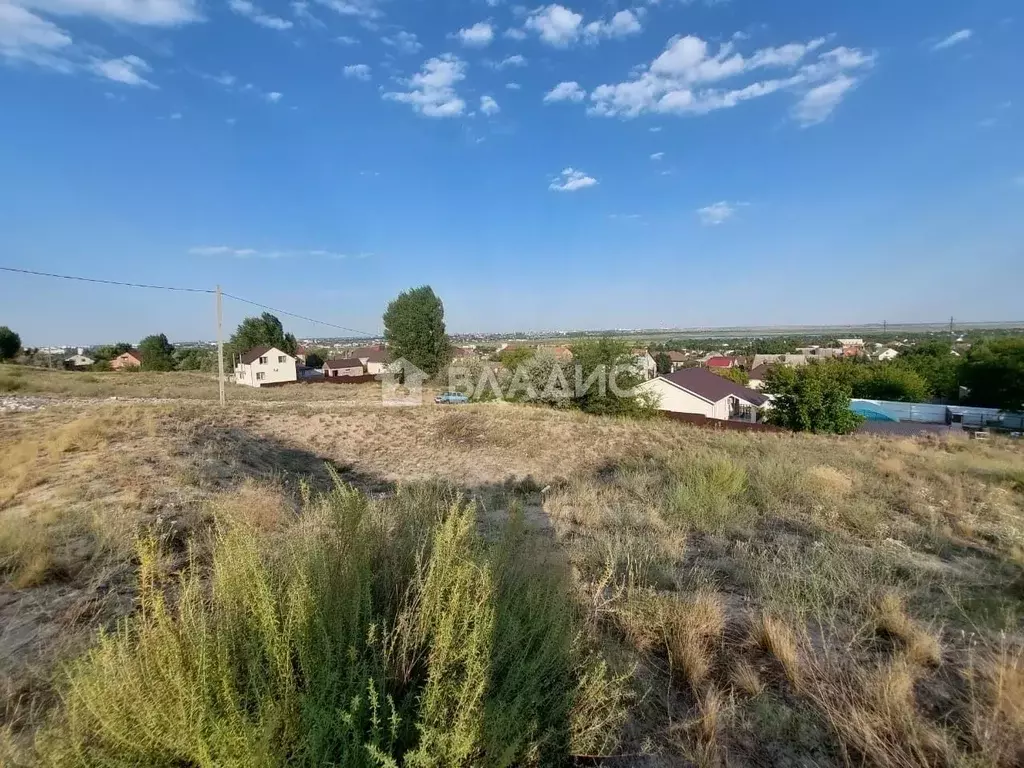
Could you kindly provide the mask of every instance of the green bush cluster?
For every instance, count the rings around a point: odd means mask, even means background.
[[[516,514],[496,544],[486,544],[476,533],[475,508],[435,488],[406,489],[390,500],[374,502],[340,483],[332,493],[307,500],[302,515],[284,533],[260,534],[236,526],[219,532],[208,569],[195,557],[171,585],[158,578],[161,553],[153,540],[140,545],[140,606],[137,616],[99,639],[92,651],[70,668],[59,712],[37,740],[42,764],[114,766],[466,766],[559,765],[576,753],[600,754],[612,749],[625,711],[625,687],[584,643],[564,572],[538,557]]]

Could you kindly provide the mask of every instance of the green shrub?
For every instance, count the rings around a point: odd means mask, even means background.
[[[689,529],[702,531],[719,532],[730,526],[744,524],[751,516],[751,510],[741,504],[747,485],[747,471],[725,456],[704,456],[695,457],[680,466],[666,488],[666,510],[669,518]]]
[[[496,545],[487,546],[475,531],[475,509],[438,488],[403,490],[391,501],[371,503],[359,492],[340,486],[331,494],[306,500],[304,513],[289,531],[273,536],[234,527],[219,534],[208,570],[193,559],[174,585],[157,579],[158,547],[150,540],[140,546],[140,608],[136,617],[100,637],[94,649],[69,669],[61,710],[37,741],[41,761],[48,765],[247,766],[498,766],[563,763],[575,748],[610,750],[624,715],[624,687],[583,644],[565,576],[531,551],[520,521],[514,520]]]

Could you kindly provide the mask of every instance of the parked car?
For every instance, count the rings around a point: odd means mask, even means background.
[[[468,403],[469,400],[467,396],[458,392],[445,392],[433,398],[436,404],[463,404]]]

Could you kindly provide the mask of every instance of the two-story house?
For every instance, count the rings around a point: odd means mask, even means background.
[[[296,358],[275,347],[261,346],[250,349],[241,355],[235,367],[235,383],[257,387],[269,384],[298,381]]]

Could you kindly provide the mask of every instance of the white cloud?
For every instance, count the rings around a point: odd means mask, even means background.
[[[315,0],[321,5],[328,8],[337,13],[344,16],[362,17],[363,19],[370,20],[379,18],[382,14],[378,7],[377,0]]]
[[[642,26],[640,22],[641,11],[623,10],[618,12],[608,21],[595,21],[588,24],[584,27],[584,34],[588,42],[596,42],[603,38],[619,38],[638,33],[642,31]]]
[[[594,178],[581,171],[567,167],[550,183],[549,189],[553,191],[566,192],[577,191],[592,186],[597,185],[598,181]]]
[[[17,4],[22,7],[55,15],[93,17],[107,21],[153,26],[173,26],[201,20],[197,0],[18,0]]]
[[[506,38],[518,41],[524,40],[527,36],[526,32],[518,28],[508,28],[503,34]]]
[[[557,47],[564,47],[577,39],[580,33],[583,16],[561,5],[553,4],[536,10],[529,15],[525,23],[525,28],[537,32],[544,42]]]
[[[0,2],[0,58],[27,62],[69,73],[73,67],[70,61],[57,54],[72,47],[72,39],[70,34],[54,24],[20,7]]]
[[[521,90],[521,84],[514,82],[508,82],[505,86],[506,89],[511,90]]]
[[[308,26],[315,28],[325,28],[326,26],[321,20],[311,13],[309,9],[309,3],[304,0],[295,0],[290,4],[294,15]]]
[[[204,256],[224,256],[244,259],[249,258],[272,259],[309,257],[339,259],[349,258],[347,254],[321,249],[304,249],[272,250],[266,251],[250,248],[239,248],[222,245],[215,246],[198,246],[188,249],[189,255]],[[361,258],[370,254],[360,254],[355,258]]]
[[[282,31],[287,30],[293,27],[293,22],[281,18],[266,14],[261,10],[250,0],[229,0],[228,4],[231,10],[237,14],[249,19],[258,25],[271,29]]]
[[[416,112],[428,117],[456,117],[464,112],[466,105],[464,100],[457,95],[454,85],[465,79],[466,64],[453,54],[444,54],[439,57],[429,59],[424,64],[420,72],[402,83],[411,89],[406,92],[391,92],[382,94],[384,99],[410,104]]]
[[[176,113],[172,113],[169,117],[170,120],[181,120],[182,118],[182,113],[180,112],[174,112]]]
[[[360,42],[357,38],[350,36],[342,35],[335,38],[338,43],[348,46],[356,45]]]
[[[230,88],[236,83],[237,79],[235,76],[227,72],[223,72],[219,75],[202,75],[202,77],[226,88]]]
[[[495,69],[500,70],[509,67],[519,67],[526,66],[527,62],[526,58],[519,54],[514,54],[493,65]]]
[[[848,91],[856,85],[856,80],[846,75],[839,75],[831,81],[815,87],[808,91],[797,103],[793,109],[793,116],[801,126],[806,127],[817,124],[825,120],[834,110]]]
[[[489,96],[486,95],[481,97],[480,104],[480,109],[483,114],[489,116],[497,113],[501,110],[496,100]]]
[[[785,90],[801,93],[801,102],[793,113],[804,126],[824,120],[858,80],[852,75],[873,65],[875,57],[859,50],[842,47],[819,53],[826,40],[820,37],[807,42],[759,49],[747,57],[737,51],[733,42],[727,42],[713,52],[708,43],[696,36],[672,37],[662,53],[645,68],[635,69],[628,81],[598,86],[591,94],[590,114],[631,118],[645,113],[688,114],[698,115],[737,106],[742,102]],[[783,76],[722,88],[714,84],[748,75],[763,69],[780,69],[788,71]],[[813,53],[818,58],[807,62]]]
[[[107,60],[93,59],[89,68],[96,74],[113,81],[132,86],[142,86],[156,88],[154,84],[145,79],[144,75],[151,71],[151,67],[142,59],[133,55]]]
[[[551,103],[564,101],[579,102],[586,98],[586,93],[576,81],[566,81],[558,84],[543,97],[543,103]]]
[[[966,41],[972,37],[973,33],[971,29],[962,29],[950,35],[946,38],[936,43],[932,46],[932,50],[936,51],[948,48]]]
[[[371,69],[369,65],[365,64],[356,64],[354,65],[349,65],[344,67],[343,72],[345,77],[352,79],[356,79],[364,81],[368,81],[371,76]]]
[[[277,103],[283,98],[283,94],[279,92],[270,92],[264,95],[264,97],[268,102],[273,103]]]
[[[736,212],[736,207],[732,204],[726,201],[720,201],[697,210],[701,223],[707,226],[716,226],[721,224],[734,216]]]
[[[400,53],[407,54],[413,54],[419,52],[423,46],[417,39],[417,35],[403,30],[391,36],[385,36],[381,38],[381,42],[386,45],[397,49]]]
[[[649,156],[652,161],[660,161],[664,156],[664,152],[661,151],[653,153]]]
[[[472,47],[485,47],[491,43],[494,37],[494,30],[490,23],[484,22],[478,22],[470,27],[461,29],[456,35],[465,46]]]

